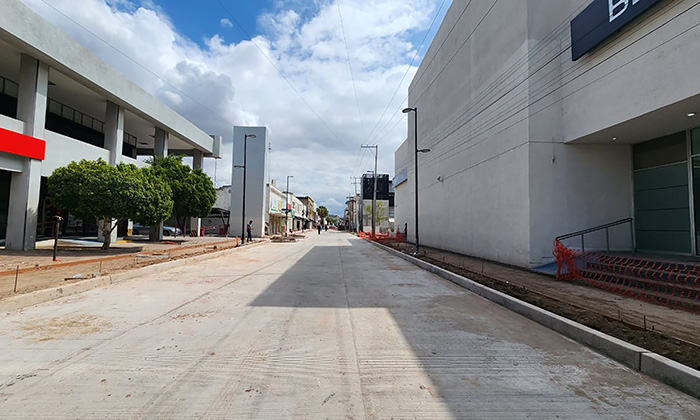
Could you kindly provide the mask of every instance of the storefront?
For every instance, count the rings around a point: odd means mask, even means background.
[[[641,251],[682,254],[698,254],[698,243],[700,224],[700,127],[633,145],[634,175],[635,232],[637,249]]]

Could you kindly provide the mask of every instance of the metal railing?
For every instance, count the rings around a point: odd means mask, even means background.
[[[54,114],[78,124],[104,134],[104,129],[105,123],[98,119],[90,116],[67,105],[48,97],[47,108],[47,112]],[[0,75],[0,93],[16,98],[18,97],[19,88],[19,84]],[[124,137],[123,142],[136,148],[138,140],[137,137],[124,131]]]
[[[581,240],[581,251],[585,253],[585,235],[603,230],[605,230],[606,240],[606,251],[610,253],[610,244],[609,229],[611,228],[629,223],[630,227],[630,234],[633,252],[636,249],[634,241],[634,229],[633,218],[630,217],[613,222],[582,230],[575,232],[559,236],[555,238],[556,241],[560,241],[573,238],[580,236]]]
[[[48,112],[57,115],[93,130],[104,134],[104,129],[105,123],[98,119],[90,116],[69,106],[50,98],[48,100]],[[125,132],[123,142],[136,148],[137,142],[137,137]]]

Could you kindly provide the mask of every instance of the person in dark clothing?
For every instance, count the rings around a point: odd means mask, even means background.
[[[250,220],[246,227],[247,233],[247,240],[248,242],[252,242],[252,232],[254,228],[253,227],[253,222],[254,221]]]
[[[317,227],[318,233],[320,236],[322,228],[321,224],[318,224]]]

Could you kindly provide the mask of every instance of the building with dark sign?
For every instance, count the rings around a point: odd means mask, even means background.
[[[377,208],[375,215],[377,231],[387,231],[391,229],[393,221],[391,219],[393,216],[394,196],[391,187],[391,182],[388,174],[378,174],[376,182],[377,190],[376,196]],[[359,219],[359,229],[367,232],[371,231],[372,206],[374,182],[374,175],[370,173],[362,175],[362,182],[361,199],[362,205],[360,211],[362,215]]]
[[[503,1],[490,2],[454,1],[409,88],[408,106],[418,109],[408,114],[408,140],[395,152],[396,226],[408,226],[409,241],[414,237],[414,118],[418,118],[418,148],[432,149],[419,157],[419,210],[421,244],[526,267],[552,262],[552,245],[554,237],[619,221],[630,220],[610,229],[586,236],[586,249],[628,249],[682,256],[700,255],[700,30],[700,8],[695,0],[601,0]]]

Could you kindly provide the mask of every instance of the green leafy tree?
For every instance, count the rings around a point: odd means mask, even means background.
[[[209,215],[217,197],[212,180],[200,169],[193,169],[182,163],[183,156],[170,155],[165,157],[155,157],[149,161],[151,172],[162,179],[170,186],[174,203],[172,215],[174,216],[179,227],[185,232],[185,222],[188,217],[205,217]]]
[[[324,206],[319,206],[317,209],[317,213],[321,220],[325,220],[329,213],[327,208]]]
[[[94,220],[104,237],[102,249],[109,249],[112,232],[120,222],[130,219],[144,224],[154,224],[165,220],[172,211],[173,205],[170,187],[162,180],[152,176],[145,170],[138,168],[134,165],[121,163],[116,166],[109,165],[103,160],[91,161],[83,159],[79,163],[73,162],[66,166],[56,169],[48,179],[48,198],[55,207],[65,210],[86,221]]]

